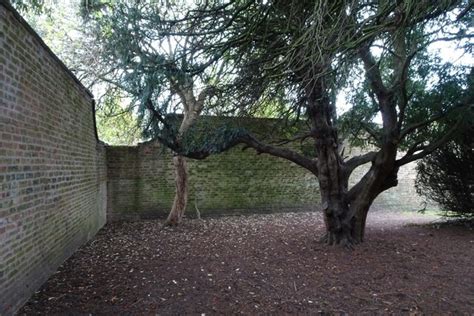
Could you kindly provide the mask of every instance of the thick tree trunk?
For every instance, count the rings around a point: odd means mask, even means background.
[[[390,178],[397,173],[394,167],[396,152],[396,146],[392,141],[387,141],[375,158],[370,169],[356,186],[356,190],[348,190],[349,176],[353,169],[348,169],[340,153],[339,142],[337,131],[333,125],[336,119],[334,115],[335,111],[331,102],[325,93],[326,89],[325,84],[321,79],[307,87],[308,105],[308,115],[312,122],[317,156],[317,174],[320,189],[322,206],[327,231],[324,240],[331,245],[343,245],[351,247],[355,244],[362,242],[364,238],[367,213],[373,201],[379,193],[393,185],[387,187],[387,183],[391,184]],[[390,120],[390,127],[389,131],[394,126]],[[391,139],[388,134],[387,140]]]
[[[351,211],[349,213],[354,214],[352,230],[351,235],[353,239],[356,243],[360,243],[364,241],[365,233],[366,221],[369,209],[373,201],[356,201],[350,205]]]
[[[327,232],[326,238],[326,242],[331,245],[340,244],[352,244],[353,242],[351,234],[352,230],[353,222],[350,212],[349,206],[346,200],[347,186],[347,181],[344,176],[342,171],[339,157],[333,145],[328,146],[319,144],[317,145],[318,153],[318,168],[319,172],[318,176],[322,201],[322,209],[324,214]]]
[[[321,193],[322,208],[324,213],[327,231],[325,241],[331,245],[341,244],[350,247],[364,240],[366,222],[368,211],[374,200],[381,192],[397,184],[397,170],[395,166],[396,148],[395,144],[387,143],[376,156],[369,170],[350,193],[348,189],[348,180],[350,173],[347,169],[339,153],[336,132],[330,128],[320,129],[316,137],[316,148],[318,155],[318,176]]]
[[[327,231],[322,240],[331,245],[336,245],[340,244],[346,246],[351,246],[363,242],[364,240],[366,221],[371,202],[364,203],[359,203],[348,205],[344,205],[338,209],[334,206],[331,208],[323,208],[325,222]]]
[[[188,200],[188,177],[187,164],[186,159],[182,156],[174,156],[173,161],[175,169],[175,179],[176,191],[174,200],[172,208],[166,221],[164,225],[174,226],[179,225],[181,222],[185,212]]]
[[[308,106],[308,115],[312,122],[315,141],[315,147],[317,155],[317,175],[319,182],[322,206],[326,227],[326,234],[323,239],[330,245],[344,244],[349,246],[356,242],[352,236],[354,221],[354,216],[350,213],[349,202],[347,198],[348,184],[348,175],[345,171],[344,166],[344,162],[339,152],[339,143],[337,131],[333,126],[335,118],[335,110],[326,93],[325,83],[320,79],[307,86]]]
[[[349,210],[348,215],[351,219],[352,228],[351,232],[352,242],[359,243],[364,241],[366,222],[369,209],[376,197],[382,192],[392,187],[397,185],[397,176],[398,168],[394,167],[394,158],[397,152],[392,148],[387,147],[380,152],[370,169],[357,185],[359,187],[353,192],[353,196],[346,195],[346,201],[349,201]]]
[[[339,244],[350,247],[355,244],[363,242],[365,233],[366,221],[369,209],[374,199],[372,199],[362,195],[354,201],[347,203],[348,199],[347,192],[341,191],[342,193],[339,198],[327,204],[323,203],[323,209],[327,232],[324,238],[324,241],[331,245],[337,245]]]

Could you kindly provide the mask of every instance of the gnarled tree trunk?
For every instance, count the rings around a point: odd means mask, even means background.
[[[186,208],[188,200],[188,174],[186,158],[178,155],[173,157],[173,162],[175,169],[175,181],[176,191],[174,200],[172,208],[166,221],[166,224],[170,226],[175,226],[180,224],[184,215]]]
[[[177,155],[173,157],[173,162],[175,169],[175,180],[176,192],[172,208],[166,221],[165,220],[165,225],[171,226],[175,226],[180,224],[183,218],[186,208],[188,200],[188,174],[186,158],[183,156]],[[199,116],[203,106],[204,100],[207,94],[206,90],[200,94],[197,100],[193,97],[192,90],[186,89],[188,90],[181,90],[181,98],[185,106],[185,109],[182,121],[178,133],[177,142],[180,143],[184,134],[188,131],[195,122]]]
[[[176,226],[180,224],[183,218],[188,202],[188,196],[189,192],[188,187],[188,168],[186,158],[179,155],[173,156],[173,162],[175,173],[175,184],[176,190],[172,208],[165,222],[165,225],[172,226]],[[189,113],[185,113],[179,131],[178,141],[181,141],[181,138],[185,132],[189,129],[196,119],[198,115],[189,115]]]
[[[394,146],[388,145],[381,150],[377,155],[370,169],[358,183],[348,191],[348,178],[350,173],[345,170],[345,165],[340,163],[336,164],[332,164],[324,159],[319,162],[319,175],[324,214],[327,228],[327,237],[326,241],[330,244],[341,244],[350,245],[359,243],[364,240],[366,221],[369,209],[376,197],[382,192],[392,187],[397,185],[397,176],[398,168],[394,165],[395,161],[396,151]],[[334,180],[327,183],[324,181],[329,177],[324,174],[326,170],[330,170],[329,174],[335,174],[334,170],[338,170],[339,178],[339,183]]]
[[[397,170],[395,163],[397,148],[392,139],[390,134],[386,135],[386,141],[379,152],[373,156],[372,165],[370,169],[359,182],[358,184],[349,190],[348,185],[349,177],[353,170],[344,161],[340,153],[340,146],[336,128],[333,126],[335,119],[333,106],[325,93],[324,82],[320,79],[307,89],[308,103],[308,115],[312,122],[317,156],[317,175],[319,182],[322,206],[326,227],[326,234],[323,239],[329,244],[333,245],[340,244],[348,246],[362,242],[364,237],[367,214],[372,203],[379,194],[390,187],[396,185],[396,178]],[[394,127],[394,119],[384,122],[390,132]],[[388,98],[384,101],[389,102]]]
[[[324,239],[328,244],[333,245],[340,244],[349,246],[363,242],[365,234],[366,221],[369,209],[378,194],[387,189],[387,187],[378,186],[375,182],[383,183],[390,187],[395,185],[389,177],[386,177],[382,174],[378,174],[371,183],[365,182],[358,191],[356,196],[352,198],[345,185],[341,185],[330,190],[324,189],[321,192],[323,204],[323,209],[327,232]]]
[[[312,123],[315,142],[315,147],[317,155],[317,175],[320,190],[322,207],[326,226],[326,234],[323,239],[329,244],[333,245],[338,244],[345,244],[350,245],[354,243],[352,235],[354,221],[349,206],[347,197],[348,185],[348,175],[344,169],[344,163],[339,151],[339,143],[336,129],[333,127],[334,113],[334,109],[328,97],[325,93],[325,85],[324,80],[320,79],[307,86],[308,106],[308,115]]]
[[[320,131],[319,135],[316,140],[316,146],[318,154],[318,177],[321,197],[322,207],[324,214],[327,232],[326,239],[327,243],[332,245],[337,244],[353,244],[353,239],[351,233],[353,229],[353,217],[350,213],[350,209],[346,198],[348,181],[343,171],[342,165],[342,161],[337,151],[337,143],[334,144],[335,138]]]

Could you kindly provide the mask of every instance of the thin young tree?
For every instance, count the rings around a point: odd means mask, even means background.
[[[184,1],[120,1],[116,2],[92,1],[84,4],[83,9],[88,23],[86,25],[93,28],[92,32],[96,34],[96,44],[102,48],[99,57],[101,68],[98,78],[126,92],[137,106],[145,136],[156,138],[173,150],[182,147],[183,136],[195,123],[211,99],[217,92],[217,86],[225,64],[216,64],[217,58],[205,56],[199,53],[200,41],[209,39],[193,35],[197,20],[187,19],[188,4]],[[165,224],[173,226],[181,222],[187,205],[188,197],[188,174],[186,158],[175,151],[174,160],[176,192],[172,207]],[[177,116],[172,114],[180,114],[181,120],[177,123]]]

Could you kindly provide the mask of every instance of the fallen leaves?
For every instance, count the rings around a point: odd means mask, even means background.
[[[473,313],[471,285],[465,276],[474,274],[473,267],[472,235],[448,229],[432,230],[425,227],[403,227],[399,218],[393,228],[386,219],[395,215],[370,214],[367,241],[351,252],[325,246],[316,241],[323,232],[324,225],[319,215],[314,213],[287,213],[238,217],[210,218],[199,221],[189,220],[179,227],[162,229],[160,220],[109,224],[97,235],[96,239],[76,252],[29,302],[20,313],[49,314],[73,313],[82,314],[211,314],[300,313],[307,314],[348,312],[393,313],[412,312],[437,313],[462,312]]]

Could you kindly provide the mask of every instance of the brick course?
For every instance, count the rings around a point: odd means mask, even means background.
[[[91,96],[52,53],[10,6],[2,1],[0,5],[0,208],[0,315],[13,314],[29,297],[57,268],[67,258],[81,245],[92,237],[105,222],[106,208],[106,179],[105,148],[97,141],[93,115],[93,101]]]

